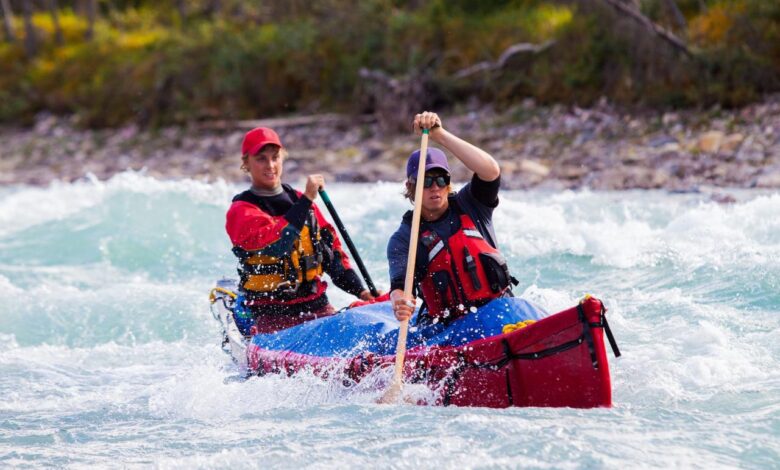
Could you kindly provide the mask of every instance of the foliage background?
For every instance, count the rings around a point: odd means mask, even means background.
[[[242,119],[286,114],[332,111],[361,113],[379,111],[384,98],[390,106],[407,99],[410,106],[456,106],[468,102],[489,102],[500,109],[531,97],[538,102],[590,105],[603,97],[619,105],[662,108],[721,105],[727,107],[744,105],[780,88],[780,2],[760,0],[620,0],[681,39],[689,52],[681,52],[639,23],[620,13],[606,0],[554,1],[520,0],[406,0],[142,1],[102,0],[31,2],[26,28],[23,1],[9,1],[11,33],[5,32],[0,48],[0,122],[29,123],[40,110],[76,116],[84,127],[111,127],[130,122],[154,126],[214,119]],[[549,44],[538,52],[515,55],[504,66],[462,76],[465,69],[481,62],[494,65],[504,50],[516,43]],[[360,69],[378,72],[388,80],[384,89]],[[398,90],[421,85],[424,93],[404,93]],[[57,23],[47,6],[56,9]],[[96,13],[90,21],[89,7]]]

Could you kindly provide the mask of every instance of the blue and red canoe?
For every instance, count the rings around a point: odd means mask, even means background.
[[[620,354],[608,326],[602,301],[592,297],[587,297],[577,305],[550,316],[522,298],[498,298],[473,312],[446,325],[439,323],[416,327],[414,317],[410,322],[403,382],[429,386],[436,405],[494,407],[524,406],[592,408],[612,406],[610,374],[604,339],[606,333],[616,356]],[[212,293],[212,311],[222,323],[225,335],[223,347],[250,374],[313,372],[324,378],[347,378],[355,383],[382,369],[390,371],[394,365],[398,326],[388,301],[353,307],[334,316],[314,320],[279,332],[244,338],[233,322],[231,303],[235,296],[231,290],[217,287]]]

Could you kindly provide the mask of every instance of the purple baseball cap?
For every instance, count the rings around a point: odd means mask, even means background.
[[[449,173],[449,168],[447,158],[443,151],[437,148],[429,147],[427,151],[425,170],[427,171],[436,168],[442,169]],[[418,149],[411,154],[407,162],[407,177],[415,176],[418,170],[419,164],[420,150]]]

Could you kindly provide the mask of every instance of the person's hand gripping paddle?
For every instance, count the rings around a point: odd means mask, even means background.
[[[415,189],[414,208],[413,213],[404,287],[404,299],[412,299],[415,266],[422,204],[429,131],[428,129],[422,129],[421,147],[417,173]],[[379,403],[387,404],[396,402],[400,396],[403,384],[403,370],[405,355],[409,319],[400,322],[394,370],[393,380],[389,388],[380,399]]]

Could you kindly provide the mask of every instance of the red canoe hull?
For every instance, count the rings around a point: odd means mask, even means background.
[[[594,298],[588,298],[579,305],[550,316],[517,331],[483,339],[458,347],[413,348],[407,352],[404,370],[405,383],[421,383],[427,385],[437,396],[435,404],[500,408],[514,406],[591,408],[612,406],[610,373],[604,341],[605,318],[602,303]],[[327,378],[335,369],[346,370],[347,377],[358,382],[378,367],[392,367],[395,356],[361,355],[350,359],[312,356],[282,351],[267,350],[250,346],[246,352],[250,371],[259,374],[281,372],[291,374],[303,369],[313,371]]]

